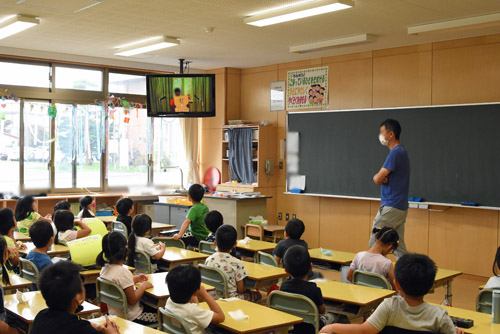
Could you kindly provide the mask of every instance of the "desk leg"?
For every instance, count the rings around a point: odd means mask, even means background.
[[[450,280],[447,282],[446,289],[446,293],[445,298],[449,303],[451,307],[452,305],[452,280]]]

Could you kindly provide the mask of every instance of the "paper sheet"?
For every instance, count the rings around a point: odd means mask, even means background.
[[[103,237],[108,233],[106,226],[102,221],[97,218],[86,218],[82,220],[91,230],[91,232],[89,236],[95,235],[99,235]],[[77,226],[77,230],[81,229],[79,228],[81,227]]]
[[[287,151],[287,155],[293,153],[298,154],[299,152],[299,132],[288,132],[287,135],[286,139]]]
[[[98,254],[102,251],[102,239],[101,235],[97,234],[83,238],[74,240],[67,243],[72,261],[83,266],[90,266],[96,264],[96,258]]]
[[[296,189],[305,190],[306,180],[306,176],[304,175],[292,175],[289,178],[288,190]]]

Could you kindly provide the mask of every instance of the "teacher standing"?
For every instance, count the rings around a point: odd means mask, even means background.
[[[394,253],[398,259],[403,255],[407,253],[404,237],[405,225],[408,209],[408,201],[410,174],[410,161],[406,150],[400,142],[401,126],[397,120],[387,119],[381,124],[380,129],[379,140],[381,144],[388,147],[390,151],[381,169],[373,178],[374,183],[381,186],[381,206],[375,218],[373,225],[373,229],[370,240],[370,247],[374,244],[376,231],[384,227],[390,227],[397,231],[399,235],[399,244],[397,249]]]

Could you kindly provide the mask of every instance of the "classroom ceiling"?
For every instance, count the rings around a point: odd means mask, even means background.
[[[191,67],[198,69],[229,67],[243,68],[379,49],[489,34],[500,33],[500,25],[452,32],[435,33],[418,36],[406,34],[408,26],[500,12],[500,0],[355,0],[355,8],[261,28],[243,24],[244,18],[250,14],[304,1],[292,0],[104,0],[99,4],[78,12],[78,9],[94,4],[100,0],[0,0],[0,20],[12,14],[22,14],[38,16],[41,21],[40,25],[0,41],[0,54],[3,50],[23,49],[128,61],[161,65],[176,65],[178,57],[193,61]],[[159,35],[178,37],[182,45],[132,57],[114,56],[114,47]],[[377,38],[376,42],[334,48],[329,50],[304,54],[289,53],[289,46],[354,35],[368,32]],[[214,32],[204,32],[206,27],[212,27]]]

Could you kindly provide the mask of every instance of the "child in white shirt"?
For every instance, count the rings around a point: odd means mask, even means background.
[[[152,220],[147,214],[139,214],[134,217],[132,223],[132,231],[128,241],[128,248],[129,252],[128,257],[128,265],[135,268],[135,257],[136,251],[141,251],[146,253],[154,260],[160,260],[163,256],[165,252],[165,245],[161,242],[155,245],[149,237],[152,231]],[[157,271],[157,264],[152,262],[152,272]]]
[[[93,206],[94,208],[95,203],[94,199],[90,196],[85,196],[79,199],[80,206],[80,211],[77,216],[79,218],[94,218],[95,216],[96,215],[92,212]]]
[[[486,284],[484,288],[487,289],[500,289],[500,271],[499,273],[500,267],[500,246],[497,250],[495,258],[493,265],[493,272],[494,276],[491,277]]]
[[[72,212],[64,210],[59,210],[55,212],[54,221],[57,231],[55,238],[55,244],[65,244],[70,241],[85,237],[91,233],[91,229],[84,223],[80,220],[75,220],[74,214]],[[80,227],[80,230],[75,229],[75,225]]]

